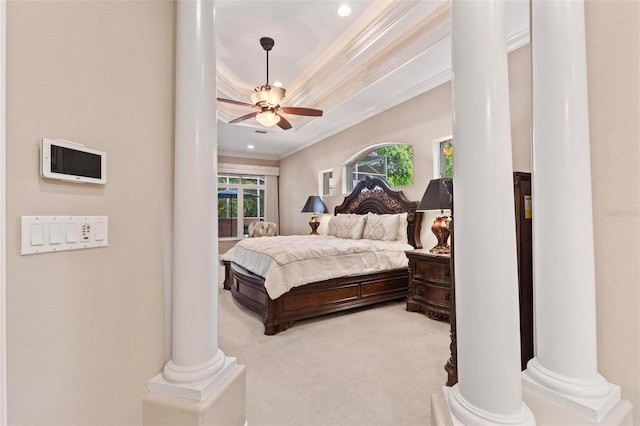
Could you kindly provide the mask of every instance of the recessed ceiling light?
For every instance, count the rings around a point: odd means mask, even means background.
[[[339,16],[344,17],[349,16],[351,13],[351,9],[347,4],[343,4],[338,8],[337,13]]]
[[[250,149],[254,149],[255,148],[254,145],[248,145],[247,148]]]
[[[279,81],[275,81],[273,84],[273,86],[278,87],[282,87],[282,83]]]

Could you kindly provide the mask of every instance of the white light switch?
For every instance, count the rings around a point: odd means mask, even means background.
[[[44,244],[44,225],[42,224],[32,224],[31,227],[31,245],[34,246],[40,246]]]
[[[21,216],[21,255],[39,254],[51,252],[105,247],[109,246],[108,235],[108,216]]]
[[[105,223],[103,222],[97,222],[94,224],[95,240],[96,241],[101,241],[105,240],[106,236],[105,227]]]
[[[61,224],[59,223],[50,223],[49,226],[49,244],[60,244],[62,241],[61,228]]]
[[[66,242],[69,243],[73,243],[77,241],[76,232],[76,224],[74,223],[66,223]]]

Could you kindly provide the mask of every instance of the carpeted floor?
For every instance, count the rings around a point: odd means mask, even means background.
[[[406,312],[404,302],[390,303],[349,313],[329,315],[316,319],[297,322],[294,327],[275,336],[265,336],[260,318],[233,301],[230,292],[220,288],[219,333],[219,345],[226,355],[237,357],[239,363],[246,366],[246,405],[248,426],[275,425],[284,426],[299,425],[429,425],[430,395],[440,390],[447,378],[443,367],[449,356],[449,323],[431,320],[423,314]]]

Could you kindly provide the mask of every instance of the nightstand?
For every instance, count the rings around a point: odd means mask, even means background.
[[[428,250],[420,249],[405,252],[409,260],[409,294],[407,300],[407,311],[422,311],[430,318],[438,320],[448,320],[451,313],[451,264],[449,255],[430,254]]]

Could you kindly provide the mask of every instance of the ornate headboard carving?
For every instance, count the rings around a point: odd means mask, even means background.
[[[347,195],[341,205],[335,207],[334,214],[344,213],[365,214],[369,213],[386,214],[408,213],[408,226],[407,233],[410,244],[417,248],[422,248],[420,238],[420,234],[422,218],[422,212],[416,212],[419,201],[411,201],[405,197],[402,191],[392,190],[384,180],[370,177],[366,177],[366,179],[357,183],[351,194]]]

